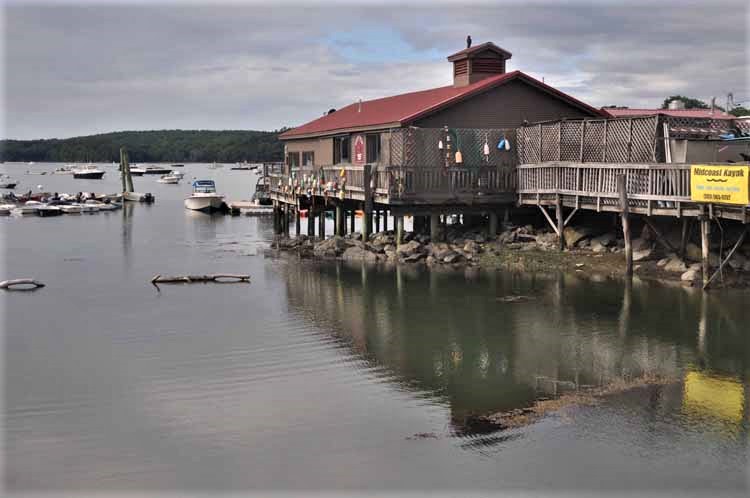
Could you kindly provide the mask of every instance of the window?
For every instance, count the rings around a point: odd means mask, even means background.
[[[306,167],[310,167],[314,166],[314,152],[312,151],[306,151],[302,152],[302,166]]]
[[[380,161],[380,134],[371,134],[366,136],[366,159],[367,163],[376,163]]]
[[[293,168],[295,167],[299,167],[300,165],[300,153],[298,152],[291,152],[287,153],[287,166],[289,166]]]
[[[350,162],[350,149],[351,151],[350,139],[347,135],[343,137],[334,137],[333,142],[334,151],[333,149],[334,164],[345,163]]]

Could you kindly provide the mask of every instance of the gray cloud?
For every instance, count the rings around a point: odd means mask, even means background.
[[[301,123],[353,101],[450,83],[449,63],[433,54],[448,54],[461,48],[467,32],[477,42],[492,40],[514,53],[511,68],[524,70],[594,105],[657,106],[668,94],[681,93],[706,99],[716,95],[721,103],[727,91],[749,100],[747,34],[749,9],[745,1],[661,4],[570,4],[558,2],[525,4],[429,5],[410,7],[271,5],[96,5],[50,6],[15,4],[5,8],[5,135],[12,138],[67,136],[126,129],[196,128],[271,129]],[[343,54],[356,49],[366,55],[368,44],[349,35],[339,46],[328,41],[333,30],[356,33],[358,26],[391,30],[413,53],[407,55],[395,52],[390,60],[347,59]]]

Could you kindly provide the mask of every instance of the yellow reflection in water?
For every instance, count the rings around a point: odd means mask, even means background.
[[[744,402],[743,384],[732,378],[710,376],[699,372],[691,371],[686,374],[684,385],[683,410],[690,415],[717,418],[724,421],[738,424],[742,422]]]

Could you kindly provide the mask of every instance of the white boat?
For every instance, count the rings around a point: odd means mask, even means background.
[[[17,207],[12,210],[12,214],[20,216],[36,215],[39,208],[44,205],[40,202],[31,200],[22,205]]]
[[[209,212],[221,209],[224,204],[224,196],[216,193],[215,184],[213,180],[197,180],[192,183],[193,188],[193,192],[191,196],[186,198],[184,202],[186,209],[200,211]]]
[[[57,206],[46,205],[42,205],[37,208],[37,215],[41,217],[49,217],[62,215],[63,211]]]
[[[180,179],[183,179],[184,177],[184,172],[179,171],[175,170],[172,170],[170,174],[168,174],[176,177]]]
[[[131,174],[131,176],[142,176],[146,173],[146,169],[145,168],[137,167],[130,167],[129,170]]]
[[[81,213],[95,213],[99,211],[99,206],[95,204],[91,204],[87,201],[86,203],[80,205],[81,209]]]
[[[59,207],[62,212],[68,214],[79,214],[82,212],[82,208],[80,204],[73,203],[75,204],[64,205],[60,205]]]
[[[108,202],[102,202],[95,200],[90,199],[85,202],[85,205],[89,206],[93,206],[97,207],[99,211],[112,211],[120,208],[121,205],[112,202],[106,203]]]
[[[87,164],[73,170],[73,177],[77,179],[101,179],[105,173],[105,171],[96,167],[92,164]]]
[[[12,210],[15,209],[15,205],[11,204],[0,204],[0,216],[5,216],[10,215]]]
[[[167,184],[179,184],[180,178],[179,176],[174,175],[170,173],[161,177],[157,180],[158,183]]]
[[[140,202],[151,203],[155,200],[154,196],[150,193],[125,192],[123,192],[122,197],[122,201]]]

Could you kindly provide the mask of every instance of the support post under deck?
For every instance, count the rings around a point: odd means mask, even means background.
[[[335,228],[334,232],[336,236],[344,236],[344,225],[345,227],[344,214],[345,212],[343,207],[341,204],[337,204],[335,208]]]
[[[631,236],[629,222],[629,210],[626,186],[626,179],[625,175],[617,175],[617,182],[621,212],[621,219],[625,246],[626,268],[626,275],[631,278],[633,274],[633,256],[631,240]]]
[[[440,215],[437,213],[432,213],[429,218],[430,220],[430,236],[432,242],[437,242],[441,241],[440,226]]]
[[[403,240],[404,224],[404,219],[403,215],[397,215],[395,220],[396,228],[396,242],[398,248],[401,245]]]
[[[556,201],[556,208],[557,230],[558,234],[559,250],[562,251],[565,249],[564,228],[564,221],[562,205],[562,199],[558,194]]]
[[[709,246],[711,228],[710,224],[711,220],[705,215],[700,218],[701,234],[702,260],[702,275],[703,285],[705,288],[708,284],[710,276],[710,244]]]
[[[493,239],[497,236],[498,226],[498,216],[496,211],[489,211],[488,238]]]

